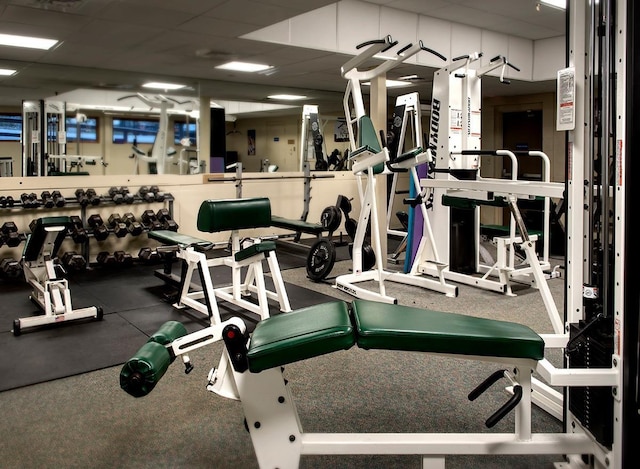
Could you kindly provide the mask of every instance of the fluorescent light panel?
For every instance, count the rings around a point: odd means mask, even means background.
[[[169,90],[175,90],[180,89],[185,87],[185,85],[175,84],[171,83],[151,82],[142,85],[143,87],[148,88],[158,89]]]
[[[269,69],[272,67],[268,65],[242,62],[233,61],[222,65],[217,66],[214,68],[220,69],[237,71],[248,72],[257,72]]]
[[[393,80],[386,79],[386,87],[389,88],[394,88],[410,86],[412,85],[412,83],[407,81]],[[370,86],[370,82],[364,82],[363,85]]]
[[[16,70],[1,68],[0,69],[0,76],[10,76],[16,73]]]
[[[8,34],[0,34],[0,45],[18,47],[48,50],[58,43],[58,40],[25,36],[21,36]]]
[[[566,0],[540,0],[540,3],[553,7],[561,9],[566,9]]]
[[[268,97],[269,99],[286,100],[300,100],[305,99],[308,97],[300,95],[280,94],[276,94],[278,95],[269,95]]]

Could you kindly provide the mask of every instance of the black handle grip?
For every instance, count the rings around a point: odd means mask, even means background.
[[[486,420],[485,424],[488,428],[492,428],[496,424],[503,418],[514,408],[515,408],[520,401],[522,397],[522,387],[519,385],[515,385],[513,388],[513,394],[509,400],[500,408]]]
[[[477,398],[496,382],[504,376],[505,370],[498,370],[493,373],[475,388],[469,393],[468,398],[471,402]]]
[[[438,57],[444,61],[447,61],[446,57],[438,52],[423,45],[422,41],[419,42],[421,50],[428,52]]]
[[[378,39],[366,41],[356,46],[356,49],[360,49],[365,47],[368,46],[376,44],[383,44],[391,40],[390,36],[385,37],[387,38],[382,39]]]
[[[401,54],[408,49],[414,44],[410,43],[408,44],[399,50],[398,49],[397,55],[399,55]]]

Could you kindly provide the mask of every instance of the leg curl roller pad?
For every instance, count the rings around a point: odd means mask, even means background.
[[[135,355],[124,364],[120,374],[120,385],[123,390],[134,397],[142,397],[149,394],[165,373],[172,360],[169,351],[161,344],[154,342],[146,342],[138,351]]]
[[[158,343],[162,345],[167,345],[177,339],[186,335],[187,335],[187,330],[181,322],[175,321],[166,321],[160,328],[160,329],[149,338],[149,342],[154,342]]]

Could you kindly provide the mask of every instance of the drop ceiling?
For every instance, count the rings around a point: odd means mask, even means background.
[[[61,44],[49,52],[0,46],[0,67],[16,68],[19,72],[11,77],[0,77],[0,106],[19,106],[22,100],[43,99],[78,89],[108,90],[129,94],[137,92],[145,81],[181,82],[188,87],[180,93],[186,96],[209,96],[214,100],[268,103],[267,94],[289,93],[309,96],[315,104],[339,109],[345,84],[339,68],[350,56],[323,51],[244,39],[241,36],[336,2],[327,0],[0,0],[0,32],[60,39]],[[565,11],[545,7],[537,8],[537,2],[532,0],[369,0],[370,3],[533,40],[564,36]],[[218,70],[213,67],[230,60],[256,61],[275,65],[275,74],[250,74]],[[553,90],[551,83],[514,82],[511,86],[487,93],[520,94]],[[422,97],[430,94],[430,82],[426,79],[416,86]],[[403,73],[413,71],[408,65]],[[418,72],[425,75],[423,66]]]

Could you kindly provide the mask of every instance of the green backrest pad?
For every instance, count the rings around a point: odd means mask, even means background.
[[[67,234],[67,230],[71,225],[70,217],[66,216],[56,216],[37,219],[32,227],[32,232],[27,238],[22,255],[25,261],[34,261],[38,259],[47,236],[47,227],[53,227],[62,226],[66,228],[58,232],[54,241],[54,246],[51,255],[55,257],[64,239]]]
[[[378,139],[377,133],[369,116],[363,115],[365,116],[360,117],[358,123],[358,147],[368,147],[368,150],[374,153],[379,153],[382,149]],[[374,167],[374,174],[379,174],[384,171],[385,166],[382,162]]]
[[[226,199],[220,200],[207,200],[202,203],[199,210],[197,221],[197,227],[199,231],[206,232],[215,232],[255,228],[267,227],[271,226],[271,208],[269,198],[263,198]]]
[[[452,313],[445,313],[398,305],[392,305],[366,300],[355,300],[352,305],[351,315],[347,303],[339,301],[309,307],[292,312],[279,314],[258,323],[252,335],[247,357],[250,371],[256,372],[351,347],[355,343],[363,349],[395,350],[511,358],[522,358],[536,360],[544,358],[544,340],[527,326],[508,322],[474,317]]]

